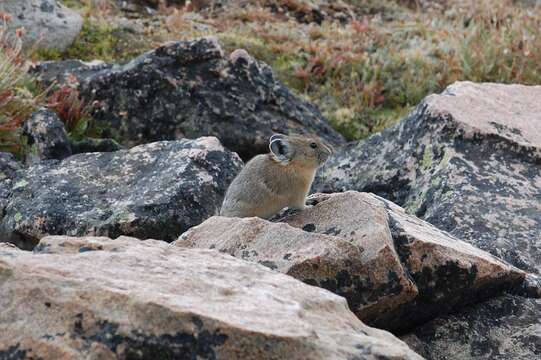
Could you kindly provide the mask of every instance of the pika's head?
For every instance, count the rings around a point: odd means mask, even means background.
[[[316,168],[322,165],[333,153],[332,147],[318,139],[306,136],[298,135],[293,135],[289,136],[278,134],[274,134],[269,140],[269,148],[273,159],[282,165],[286,165],[297,166],[307,168]]]

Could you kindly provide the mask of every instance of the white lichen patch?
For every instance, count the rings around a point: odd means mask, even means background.
[[[10,200],[12,227],[29,238],[38,238],[44,233],[61,233],[74,235],[95,234],[145,234],[149,237],[172,240],[183,228],[202,221],[204,217],[214,213],[227,186],[239,170],[241,162],[237,155],[225,149],[215,137],[206,137],[194,140],[163,141],[137,146],[129,150],[98,154],[92,153],[75,155],[61,162],[41,163],[30,168],[16,188],[20,195]],[[20,222],[27,218],[42,219],[28,224]]]
[[[14,185],[12,189],[15,190],[26,187],[28,185],[28,181],[27,181],[24,179],[17,181]]]

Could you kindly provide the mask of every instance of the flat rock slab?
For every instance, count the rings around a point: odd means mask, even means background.
[[[303,211],[283,218],[279,224],[256,218],[235,218],[213,217],[183,234],[172,244],[182,247],[199,247],[216,249],[244,259],[260,263],[313,285],[325,288],[345,297],[354,313],[362,320],[373,326],[399,331],[405,330],[436,316],[461,307],[469,303],[479,301],[521,284],[526,276],[523,272],[485,252],[466,243],[405,212],[402,208],[375,195],[350,191],[343,193],[328,195],[320,194],[309,199],[316,205]]]
[[[474,138],[478,133],[488,137],[492,136],[511,143],[537,151],[537,155],[541,155],[541,123],[540,119],[541,107],[540,97],[541,91],[541,86],[504,85],[500,84],[477,84],[469,82],[462,82],[450,86],[441,94],[430,95],[424,101],[431,115],[443,117],[451,116],[458,129],[463,132],[464,137]]]
[[[397,125],[362,142],[349,144],[341,149],[320,172],[314,186],[315,191],[334,192],[353,189],[375,193],[404,207],[407,211],[476,246],[506,260],[524,270],[540,273],[541,266],[541,86],[482,84],[460,82],[452,85],[440,95],[432,95],[426,98],[410,116]]]
[[[71,60],[63,62],[44,63],[35,69],[41,81],[47,84],[54,80],[61,82],[76,78],[83,98],[98,105],[93,115],[103,126],[108,127],[111,134],[128,146],[159,140],[171,140],[185,137],[216,136],[228,148],[240,154],[242,158],[247,159],[258,153],[268,152],[268,138],[275,132],[285,133],[300,132],[319,137],[334,145],[342,144],[345,139],[333,129],[315,106],[296,97],[276,79],[270,67],[255,60],[246,51],[238,49],[227,56],[215,38],[210,37],[196,40],[170,43],[140,56],[124,65],[88,64]]]
[[[306,285],[299,281],[261,266],[210,250],[182,249],[160,241],[121,237],[115,240],[107,238],[73,238],[57,236],[43,239],[34,254],[5,244],[0,245],[0,358],[78,359],[82,358],[111,359],[123,358],[136,359],[356,359],[422,359],[402,342],[387,332],[365,326],[349,311],[345,300],[325,290]]]
[[[17,172],[0,225],[4,234],[3,239],[15,243],[22,248],[30,249],[45,235],[94,235],[113,236],[126,235],[172,241],[190,227],[217,213],[228,185],[241,168],[242,162],[237,155],[225,149],[216,138],[207,137],[194,140],[165,141],[138,146],[128,150],[106,153],[89,153],[74,155],[63,160],[43,162]]]

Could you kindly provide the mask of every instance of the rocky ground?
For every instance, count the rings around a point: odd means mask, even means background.
[[[264,153],[268,146],[268,138],[275,132],[286,132],[290,130],[320,136],[332,145],[338,145],[344,142],[343,137],[332,128],[317,108],[293,95],[285,86],[276,79],[271,68],[257,61],[242,49],[226,54],[216,38],[209,37],[191,41],[172,43],[142,55],[124,65],[88,65],[71,61],[41,64],[33,70],[41,82],[48,85],[55,81],[62,83],[67,81],[78,82],[83,100],[97,103],[92,117],[127,145],[131,145],[160,140],[171,140],[184,137],[192,138],[205,135],[218,136],[225,145],[247,159],[258,153]]]
[[[314,186],[316,190],[330,192],[352,190],[373,192],[402,206],[410,213],[465,241],[506,260],[518,267],[534,274],[539,274],[541,241],[541,137],[541,123],[539,119],[541,88],[514,85],[464,83],[455,83],[441,94],[428,96],[410,115],[397,125],[362,142],[345,145],[321,171]],[[404,338],[428,358],[529,358],[538,356],[541,342],[539,337],[541,304],[538,300],[506,295],[460,311],[452,316],[439,318],[415,330]],[[539,285],[539,279],[535,276],[528,280],[534,288]],[[538,290],[533,292],[534,298],[539,296]]]
[[[19,116],[21,151],[0,153],[0,359],[487,359],[535,359],[541,356],[541,86],[460,81],[422,100],[409,115],[393,126],[364,140],[350,142],[317,106],[287,86],[273,68],[246,50],[228,48],[219,37],[209,36],[167,43],[123,62],[106,58],[91,62],[78,59],[38,62],[29,71],[39,86],[58,88],[51,99],[30,112],[0,112]],[[318,137],[335,146],[335,154],[317,174],[307,210],[282,213],[270,220],[216,216],[227,187],[249,157],[265,151],[267,139],[274,132],[302,132]],[[81,30],[81,15],[52,0],[9,2],[0,10],[12,12],[11,26],[26,25],[28,33],[47,16],[55,18],[42,31],[62,30],[67,36],[41,44],[45,48],[65,51]],[[283,11],[301,24],[352,23],[360,10],[346,2],[284,2],[272,11]],[[117,7],[136,14],[160,12],[155,1],[117,1]],[[227,2],[172,1],[168,3],[219,13],[227,7]],[[10,96],[0,99],[0,111],[8,103],[27,104]],[[433,1],[431,7],[447,6]]]

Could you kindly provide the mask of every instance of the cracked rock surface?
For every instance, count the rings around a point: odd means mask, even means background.
[[[527,298],[507,294],[465,309],[455,314],[444,316],[431,321],[417,328],[409,334],[402,337],[415,351],[429,359],[443,359],[456,360],[471,359],[526,360],[538,358],[541,353],[541,344],[540,337],[541,325],[540,321],[541,303],[539,299]]]

